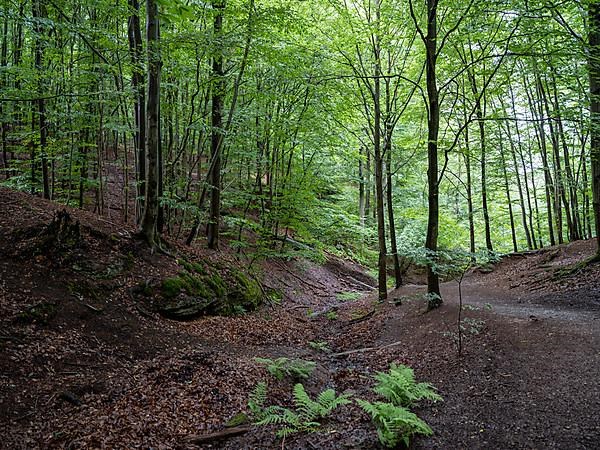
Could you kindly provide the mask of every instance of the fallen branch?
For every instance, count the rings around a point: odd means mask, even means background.
[[[339,357],[357,353],[362,353],[372,351],[376,351],[395,346],[400,345],[406,343],[403,341],[398,341],[393,343],[378,347],[370,347],[352,350],[342,352],[330,355],[332,357]]]
[[[368,289],[369,290],[374,290],[377,288],[361,281],[351,276],[347,276],[348,280],[349,279],[356,284],[357,284]]]
[[[210,443],[218,440],[225,439],[232,437],[238,436],[246,433],[252,429],[252,427],[248,425],[225,429],[221,431],[211,433],[203,435],[195,435],[189,436],[184,439],[187,443],[199,445]]]
[[[361,316],[351,320],[346,323],[346,325],[353,325],[364,321],[368,319],[374,315],[375,311],[374,309]]]

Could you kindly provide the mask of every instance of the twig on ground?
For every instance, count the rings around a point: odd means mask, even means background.
[[[362,353],[372,351],[376,351],[403,344],[407,341],[403,340],[401,341],[397,341],[390,344],[385,345],[377,347],[369,347],[358,349],[346,351],[330,355],[332,357],[337,357],[344,356],[356,353]]]
[[[245,425],[211,433],[202,435],[195,435],[189,436],[184,439],[187,443],[199,445],[206,444],[216,441],[233,437],[241,435],[246,433],[252,429],[252,427]]]

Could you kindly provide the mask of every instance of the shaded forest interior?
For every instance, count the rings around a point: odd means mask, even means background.
[[[584,11],[576,2],[559,6],[524,2],[477,4],[473,1],[429,2],[274,2],[119,2],[4,1],[2,10],[1,75],[2,184],[137,225],[152,246],[159,245],[161,233],[192,242],[201,234],[210,248],[218,248],[221,234],[241,253],[249,252],[259,234],[261,247],[283,246],[290,239],[379,266],[380,297],[385,297],[387,259],[400,286],[403,257],[420,259],[429,269],[430,294],[438,294],[439,251],[463,249],[473,254],[533,249],[594,236],[597,226],[599,181],[596,120],[598,10],[593,0]]]
[[[368,413],[380,428],[378,445],[360,424],[349,436],[368,448],[408,441],[432,431],[408,410],[422,400],[430,407],[426,419],[444,427],[456,418],[471,417],[462,435],[443,430],[433,445],[467,446],[483,426],[472,414],[489,407],[475,399],[440,414],[437,395],[424,389],[420,400],[378,404],[371,393],[355,404],[345,392],[373,375],[413,377],[398,361],[415,367],[419,376],[438,377],[444,396],[459,401],[482,383],[494,384],[476,395],[511,394],[492,372],[509,370],[508,359],[493,356],[523,344],[523,355],[539,357],[543,350],[531,342],[546,336],[565,336],[588,347],[600,338],[595,323],[600,247],[600,0],[554,2],[518,0],[357,0],[210,0],[0,0],[0,272],[7,281],[0,286],[0,305],[7,328],[0,342],[12,358],[1,368],[13,371],[24,357],[12,344],[34,351],[37,330],[46,346],[54,338],[65,341],[60,353],[75,348],[111,357],[85,363],[104,368],[90,370],[105,386],[73,393],[48,382],[37,395],[47,401],[45,413],[37,417],[38,402],[9,389],[26,386],[27,373],[8,387],[7,399],[24,402],[16,417],[5,404],[0,413],[10,418],[13,443],[23,419],[40,433],[63,429],[64,414],[51,409],[56,398],[79,408],[86,394],[107,408],[118,398],[131,407],[132,392],[146,392],[136,381],[120,386],[126,394],[105,391],[110,376],[123,377],[125,360],[138,361],[136,376],[168,360],[168,346],[184,340],[173,360],[190,384],[207,358],[191,350],[216,346],[220,355],[211,354],[241,384],[222,388],[238,410],[251,409],[256,423],[284,420],[259,402],[266,401],[254,357],[272,357],[268,372],[309,370],[277,366],[277,345],[283,345],[285,358],[308,356],[320,361],[309,395],[334,385],[312,414],[324,419],[334,407],[352,405],[341,415],[352,423]],[[229,412],[214,392],[208,402],[220,416],[185,421],[186,436],[203,429],[212,440]],[[544,430],[538,440],[491,437],[482,430],[481,447],[546,446],[563,438]],[[599,433],[584,417],[597,406],[579,398],[561,378],[555,388],[581,401],[582,435],[573,438],[585,448]],[[244,423],[225,437],[232,447],[276,441]],[[30,442],[102,444],[97,432],[88,430]],[[180,445],[181,435],[162,422],[163,431],[153,429],[148,442]],[[127,357],[113,339],[119,336],[129,343],[135,335],[158,347],[155,352],[137,345]],[[378,419],[405,414],[412,431],[402,436]],[[596,376],[598,360],[574,360],[586,383]],[[96,342],[83,333],[69,339],[62,328],[80,327],[90,322]],[[309,405],[304,388],[276,385],[291,406],[291,389]],[[334,442],[303,437],[295,444],[325,449]],[[409,323],[424,338],[403,350]],[[571,361],[559,341],[548,339],[558,361]],[[514,376],[526,378],[534,371],[518,357]],[[566,430],[569,424],[544,412],[548,427]],[[292,432],[312,432],[310,418],[296,421]],[[470,391],[453,392],[451,374],[462,379]],[[311,337],[311,350],[292,337],[288,329]],[[527,394],[546,405],[546,395],[527,383]],[[29,288],[18,288],[12,264],[26,277]],[[463,309],[463,284],[475,312]],[[477,375],[462,375],[467,360],[477,368]],[[53,359],[52,370],[75,373]],[[509,418],[487,416],[490,423],[509,423]],[[251,374],[240,381],[234,373],[239,369]],[[39,365],[26,360],[36,378]],[[532,412],[516,398],[520,413]],[[169,329],[163,342],[155,330]],[[245,403],[253,385],[255,402]],[[161,377],[171,380],[180,376],[161,372]],[[40,292],[47,279],[50,293]]]

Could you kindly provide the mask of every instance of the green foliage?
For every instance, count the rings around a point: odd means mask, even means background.
[[[325,353],[329,353],[331,351],[326,341],[319,341],[317,342],[313,341],[309,341],[308,343],[311,348]]]
[[[332,321],[337,320],[338,316],[337,312],[333,310],[326,312],[326,317],[327,319]]]
[[[254,358],[255,361],[265,366],[268,372],[277,379],[280,380],[287,376],[293,379],[307,379],[313,372],[316,366],[316,363],[300,359],[290,359],[285,357],[281,357],[274,360],[266,358]]]
[[[294,410],[275,405],[265,407],[267,392],[267,385],[260,382],[250,397],[248,404],[250,410],[257,425],[275,425],[279,428],[276,434],[279,438],[300,432],[315,432],[321,425],[321,420],[330,415],[338,406],[350,404],[349,394],[336,395],[334,389],[328,389],[320,393],[314,400],[310,398],[302,384],[294,384],[293,393]]]
[[[408,446],[411,438],[416,434],[421,434],[427,436],[432,435],[432,430],[424,421],[404,407],[395,405],[391,403],[378,402],[372,403],[360,399],[356,399],[357,403],[370,415],[377,429],[377,434],[382,445],[391,448],[396,446],[401,442]]]
[[[413,370],[408,366],[391,364],[389,372],[378,372],[374,377],[377,382],[372,390],[388,401],[371,403],[360,398],[355,401],[370,415],[376,427],[380,442],[387,447],[394,447],[401,442],[408,446],[411,438],[416,434],[428,436],[432,434],[431,428],[407,408],[422,400],[441,401],[442,397],[434,391],[434,387],[427,383],[416,383]]]
[[[344,301],[353,301],[359,299],[363,294],[359,292],[351,291],[347,292],[341,292],[336,295],[337,300]]]
[[[432,385],[428,383],[416,383],[413,369],[407,366],[391,364],[390,368],[388,372],[378,372],[375,376],[377,383],[373,389],[373,391],[392,403],[399,406],[409,407],[418,402],[425,399],[433,401],[438,401],[442,400],[441,396],[436,393]]]

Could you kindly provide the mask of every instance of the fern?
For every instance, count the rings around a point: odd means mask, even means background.
[[[309,361],[298,359],[291,360],[285,357],[281,357],[274,360],[266,358],[255,358],[255,361],[265,366],[268,372],[277,379],[282,380],[286,375],[297,380],[306,379],[310,376],[316,367],[316,363]]]
[[[299,383],[294,386],[293,391],[295,410],[275,405],[264,408],[264,403],[266,399],[266,383],[259,383],[250,397],[248,404],[249,408],[252,413],[255,424],[260,425],[271,425],[280,426],[276,434],[279,437],[285,437],[298,432],[315,432],[320,426],[320,420],[328,416],[336,407],[350,403],[349,394],[337,396],[333,389],[329,389],[320,393],[315,400],[311,399],[305,390],[303,385]]]
[[[259,382],[251,394],[248,401],[248,407],[253,417],[259,420],[262,416],[264,412],[264,404],[266,403],[267,395],[267,383],[263,382]]]
[[[396,406],[410,407],[417,402],[426,399],[434,401],[441,401],[442,397],[436,393],[433,386],[428,383],[416,383],[413,368],[402,365],[391,364],[389,373],[379,372],[374,376],[378,383],[372,390]]]
[[[379,402],[372,403],[357,398],[357,403],[370,415],[377,429],[377,434],[382,445],[392,448],[396,446],[401,442],[408,447],[411,437],[417,434],[428,436],[432,435],[432,429],[420,418],[406,408],[389,403]]]

